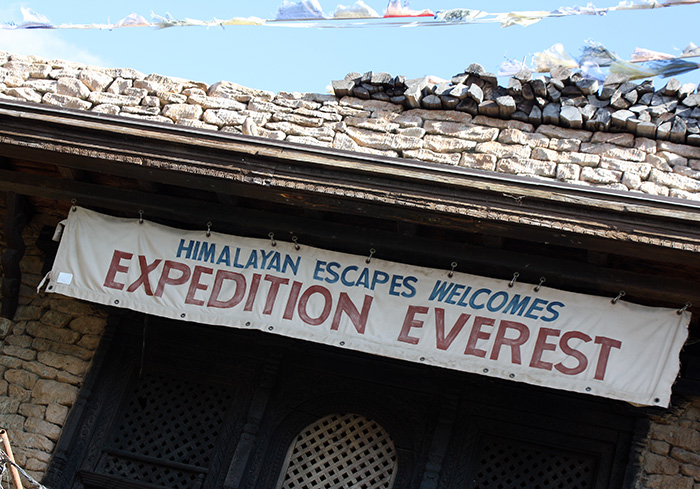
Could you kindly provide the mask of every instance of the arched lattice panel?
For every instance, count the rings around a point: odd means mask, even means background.
[[[306,427],[297,437],[290,449],[284,471],[276,488],[281,489],[348,489],[352,488],[373,489],[391,489],[396,470],[396,455],[395,446],[389,434],[376,422],[356,414],[334,414],[325,417]]]

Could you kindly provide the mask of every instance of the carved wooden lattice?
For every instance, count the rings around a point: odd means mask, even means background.
[[[118,422],[112,430],[111,439],[102,456],[97,468],[98,473],[115,476],[174,489],[199,487],[204,479],[227,409],[231,402],[231,393],[227,390],[162,375],[145,375],[135,386],[127,397]]]
[[[594,487],[596,460],[583,454],[560,451],[551,451],[520,442],[490,436],[483,444],[477,473],[471,489],[586,489]]]
[[[352,488],[373,489],[389,489],[392,484],[396,466],[396,456],[394,443],[387,432],[375,422],[357,414],[334,414],[321,419],[303,430],[296,439],[290,451],[286,470],[277,487],[281,489],[348,489]]]

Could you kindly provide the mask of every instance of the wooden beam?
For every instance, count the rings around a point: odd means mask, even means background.
[[[628,300],[638,302],[679,306],[689,301],[700,305],[700,290],[694,282],[604,267],[546,256],[506,250],[494,250],[484,247],[416,237],[408,239],[395,233],[368,228],[241,208],[234,209],[212,202],[150,194],[142,191],[116,188],[5,171],[0,170],[0,190],[14,189],[18,192],[59,200],[77,199],[79,205],[95,206],[133,214],[136,220],[140,209],[144,209],[147,215],[204,228],[207,221],[212,221],[217,231],[264,238],[272,230],[278,239],[287,241],[294,235],[299,237],[300,243],[355,254],[365,254],[372,247],[377,248],[377,258],[448,270],[452,261],[458,261],[458,271],[508,280],[516,270],[521,274],[521,281],[536,284],[541,276],[547,277],[547,286],[574,291],[615,296],[620,289],[626,290]],[[692,266],[698,267],[700,259],[697,255]]]

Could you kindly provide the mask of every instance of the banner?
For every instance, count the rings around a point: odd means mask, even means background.
[[[200,231],[184,231],[144,221],[115,218],[76,207],[67,220],[47,290],[76,298],[184,321],[258,330],[364,352],[515,381],[618,399],[645,405],[667,406],[679,366],[679,352],[686,338],[690,314],[669,309],[652,308],[604,298],[515,283],[442,270],[434,270],[270,240],[250,239]]]

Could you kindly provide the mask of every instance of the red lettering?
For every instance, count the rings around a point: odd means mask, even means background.
[[[419,342],[419,338],[410,336],[409,333],[411,328],[421,328],[424,323],[422,320],[415,319],[415,314],[425,314],[429,311],[428,307],[411,305],[408,308],[398,340],[404,342],[411,344],[416,344]]]
[[[476,348],[478,340],[486,340],[490,338],[491,332],[481,331],[481,327],[485,325],[493,327],[495,323],[495,319],[477,316],[474,321],[474,324],[471,331],[465,351],[465,355],[471,355],[483,358],[485,357],[487,352],[484,350]]]
[[[170,260],[165,260],[163,270],[154,295],[157,297],[162,297],[166,285],[175,285],[173,286],[181,285],[187,282],[191,275],[191,271],[188,265]],[[170,277],[170,270],[175,270],[180,272],[180,277]]]
[[[284,312],[283,319],[289,320],[293,319],[294,311],[299,295],[302,284],[301,282],[295,281],[292,285],[286,307]]]
[[[531,357],[530,367],[543,369],[551,371],[553,364],[549,362],[542,361],[542,355],[544,351],[552,351],[556,349],[556,343],[547,343],[547,336],[559,336],[561,332],[559,330],[547,328],[541,328],[539,332],[536,340],[532,358]]]
[[[490,357],[491,360],[497,360],[501,349],[503,345],[511,347],[511,363],[516,364],[521,364],[520,346],[528,340],[530,333],[526,325],[513,321],[501,320],[496,335],[493,348]],[[506,338],[506,332],[510,329],[518,331],[518,336],[515,338]]]
[[[244,311],[252,311],[252,310],[257,293],[259,287],[261,276],[260,274],[253,274],[250,287],[249,293],[244,307]]]
[[[216,274],[214,283],[212,287],[212,292],[207,305],[208,307],[221,308],[231,308],[242,302],[246,289],[246,281],[245,276],[239,273],[225,270],[218,270]],[[219,300],[219,296],[226,280],[233,280],[235,283],[235,290],[231,298],[226,301]]]
[[[271,315],[276,300],[280,285],[287,284],[289,283],[289,279],[279,277],[272,275],[267,275],[263,278],[271,283],[268,293],[265,305],[263,311],[263,315]]]
[[[462,313],[457,320],[445,338],[445,311],[441,308],[435,308],[436,320],[436,338],[437,348],[443,350],[447,350],[451,345],[454,340],[461,331],[470,317],[470,315]]]
[[[599,355],[594,378],[596,380],[604,380],[606,370],[611,348],[621,348],[622,343],[617,340],[599,336],[595,338],[594,343],[602,345]]]
[[[190,284],[185,301],[186,304],[191,304],[200,306],[204,304],[204,301],[196,299],[195,296],[197,290],[206,290],[208,286],[199,282],[200,278],[203,273],[210,274],[214,273],[212,268],[199,266],[195,266]]]
[[[588,359],[583,353],[569,346],[568,343],[570,339],[577,339],[582,340],[585,342],[590,342],[591,338],[584,333],[576,331],[571,331],[562,335],[560,342],[560,349],[567,355],[573,357],[578,361],[578,365],[575,367],[566,367],[561,363],[554,365],[554,368],[565,375],[576,375],[585,371],[588,365]]]
[[[301,320],[310,325],[320,325],[327,319],[330,314],[332,305],[332,297],[330,291],[324,287],[319,285],[315,285],[308,288],[300,297],[298,308],[298,312]],[[324,302],[323,308],[318,317],[312,318],[307,311],[307,305],[310,298],[313,294],[319,294],[323,296]]]
[[[139,255],[138,257],[141,274],[139,278],[127,288],[127,292],[134,292],[142,284],[143,284],[146,295],[151,296],[153,295],[149,279],[149,275],[160,263],[163,259],[156,259],[152,264],[148,264],[145,256]]]
[[[128,266],[124,266],[120,263],[122,259],[130,260],[134,254],[115,250],[103,285],[106,287],[122,290],[126,284],[116,282],[115,279],[116,273],[127,273],[129,269]]]
[[[371,305],[373,301],[373,296],[365,295],[362,308],[362,312],[358,311],[355,305],[352,301],[347,293],[341,292],[331,326],[331,330],[338,330],[340,321],[343,313],[346,314],[359,334],[364,334],[368,318]]]

